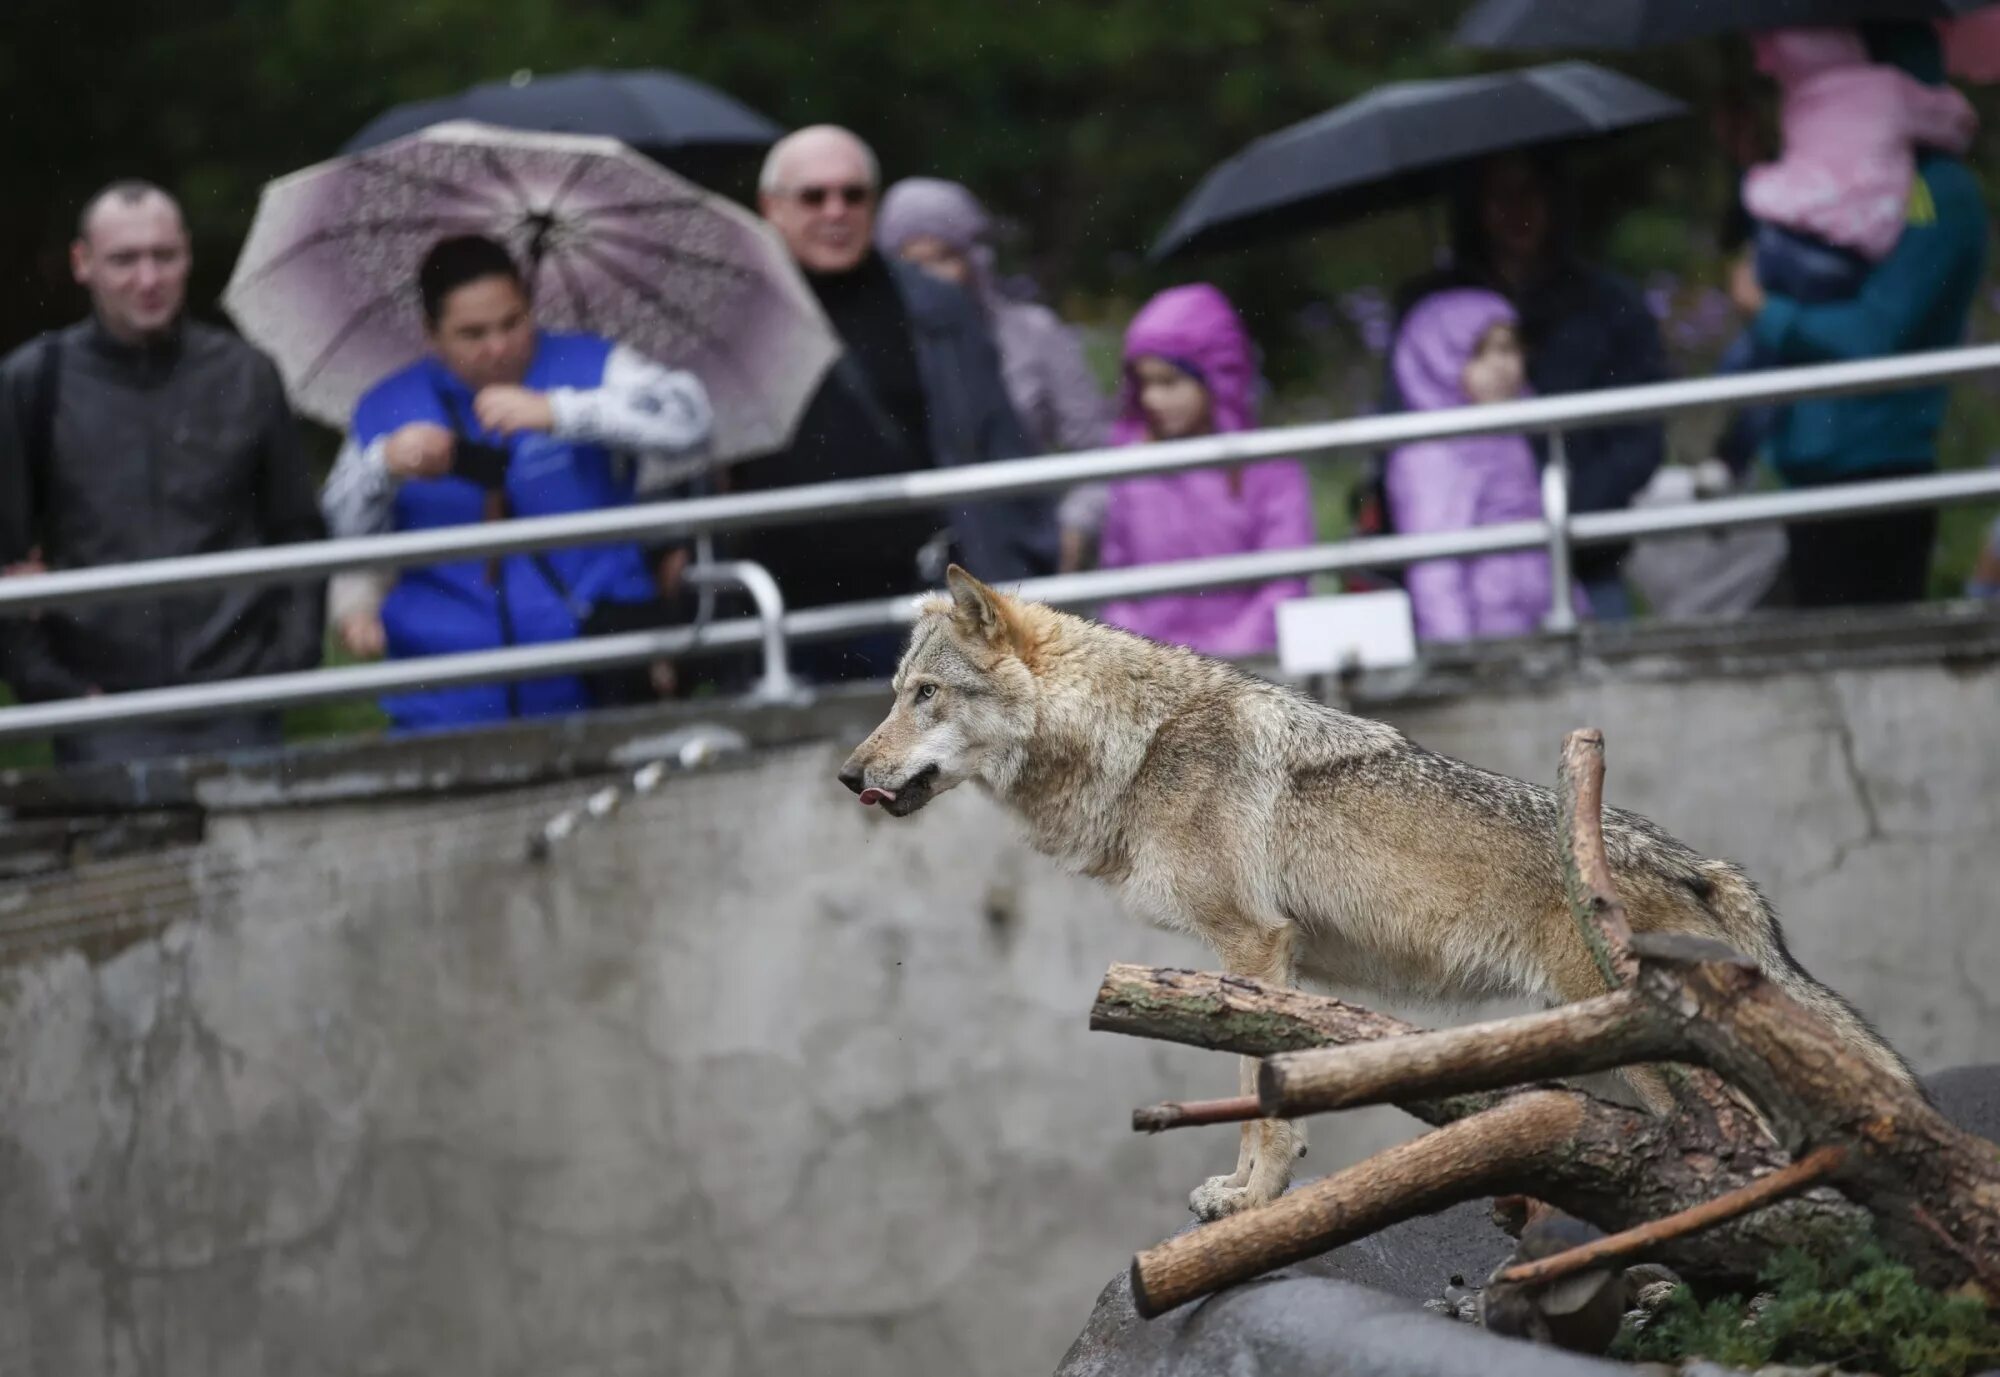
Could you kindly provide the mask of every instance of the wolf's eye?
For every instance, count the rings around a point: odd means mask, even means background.
[[[938,691],[938,685],[934,683],[926,683],[919,686],[915,695],[916,701],[921,702],[927,701],[934,697]]]

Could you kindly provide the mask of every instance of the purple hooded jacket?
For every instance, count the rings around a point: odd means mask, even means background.
[[[1249,464],[1236,471],[1206,469],[1111,483],[1101,539],[1101,566],[1124,567],[1308,545],[1314,540],[1310,487],[1303,465],[1288,459]],[[1209,392],[1214,431],[1243,431],[1255,427],[1255,368],[1249,336],[1225,296],[1209,284],[1191,284],[1159,293],[1135,316],[1128,329],[1124,349],[1125,372],[1112,444],[1142,443],[1148,437],[1130,367],[1143,356],[1162,357],[1199,375]],[[1108,603],[1102,610],[1103,620],[1157,640],[1227,658],[1269,652],[1276,646],[1276,605],[1308,591],[1304,579],[1289,579],[1258,586]]]
[[[1415,534],[1540,519],[1542,512],[1537,461],[1527,441],[1519,436],[1482,436],[1408,444],[1391,452],[1384,482],[1397,533]],[[1551,578],[1547,556],[1534,550],[1419,563],[1406,572],[1417,636],[1428,641],[1529,634],[1538,628],[1550,605]],[[1399,333],[1392,364],[1398,389],[1410,411],[1469,405],[1461,377],[1483,338],[1494,325],[1518,323],[1513,307],[1501,296],[1481,289],[1463,288],[1437,291],[1412,308]]]

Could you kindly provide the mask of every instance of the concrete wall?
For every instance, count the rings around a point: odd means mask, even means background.
[[[857,808],[830,779],[864,699],[821,742],[767,748],[635,800],[538,861],[524,845],[532,827],[579,796],[577,783],[338,801],[325,780],[366,776],[350,752],[269,790],[244,771],[210,773],[200,841],[1,887],[0,1088],[0,1373],[47,1377],[99,1374],[451,1374],[1028,1373],[1052,1369],[1108,1276],[1183,1220],[1187,1189],[1234,1158],[1228,1129],[1135,1139],[1125,1125],[1135,1103],[1233,1091],[1229,1059],[1087,1032],[1084,1012],[1109,960],[1211,964],[1199,951],[1118,915],[1104,894],[1024,853],[993,806],[968,791],[903,824]],[[1985,931],[2000,832],[2000,661],[1985,653],[1719,664],[1643,655],[1525,674],[1379,706],[1426,744],[1532,778],[1550,778],[1562,731],[1586,721],[1608,732],[1611,801],[1650,812],[1692,843],[1740,857],[1777,898],[1805,964],[1855,999],[1923,1067],[2000,1058],[2000,948]],[[1308,1167],[1320,1172],[1408,1134],[1409,1123],[1383,1111],[1317,1122]]]

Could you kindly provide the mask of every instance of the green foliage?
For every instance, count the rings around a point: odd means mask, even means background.
[[[1759,1277],[1772,1298],[1752,1316],[1743,1297],[1723,1296],[1701,1304],[1684,1285],[1643,1331],[1622,1333],[1613,1356],[1632,1361],[1672,1361],[1697,1355],[1725,1365],[1753,1368],[1770,1362],[1801,1366],[1823,1362],[1889,1377],[1962,1377],[2000,1364],[2000,1326],[1977,1298],[1943,1295],[1921,1285],[1908,1267],[1891,1259],[1875,1242],[1828,1256],[1791,1249],[1772,1258]]]

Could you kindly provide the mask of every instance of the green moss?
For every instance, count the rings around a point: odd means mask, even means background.
[[[1792,1249],[1773,1257],[1759,1276],[1771,1299],[1753,1314],[1743,1296],[1720,1296],[1701,1303],[1684,1285],[1643,1331],[1622,1333],[1612,1355],[1631,1361],[1671,1361],[1698,1356],[1731,1366],[1830,1364],[1889,1377],[1962,1377],[2000,1364],[2000,1324],[1976,1298],[1943,1295],[1920,1284],[1910,1269],[1871,1241],[1860,1247],[1818,1254]]]

